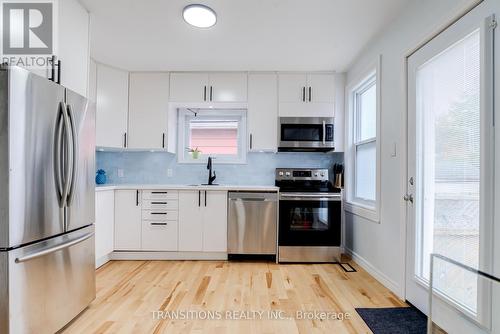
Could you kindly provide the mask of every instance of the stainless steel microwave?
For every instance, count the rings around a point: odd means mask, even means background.
[[[334,117],[280,117],[279,122],[279,127],[278,131],[279,135],[278,142],[279,142],[278,149],[280,151],[319,151],[324,152],[334,150]]]

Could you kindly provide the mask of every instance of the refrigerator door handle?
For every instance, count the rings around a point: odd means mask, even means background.
[[[20,263],[24,262],[44,256],[66,248],[68,248],[75,245],[80,243],[90,238],[94,235],[94,231],[81,237],[62,243],[53,247],[48,248],[41,251],[37,252],[21,257],[15,259],[15,263]]]
[[[56,121],[56,125],[54,137],[54,172],[56,187],[57,195],[59,203],[60,208],[64,207],[63,196],[63,187],[61,158],[62,148],[63,117],[63,110],[65,110],[65,106],[64,102],[60,102],[57,116]]]
[[[69,124],[71,129],[71,144],[69,147],[71,151],[70,155],[72,163],[70,181],[68,181],[69,185],[70,185],[68,193],[67,206],[70,206],[74,196],[75,185],[76,181],[77,167],[78,169],[77,159],[76,155],[78,151],[78,139],[76,130],[74,114],[71,105],[68,104],[67,107],[68,116],[69,120]]]
[[[71,177],[73,165],[73,159],[71,153],[72,148],[70,148],[71,142],[71,126],[69,117],[67,111],[67,107],[65,107],[63,111],[64,126],[65,140],[63,147],[64,147],[65,151],[64,173],[63,177],[64,183],[62,201],[64,206],[68,205],[67,204],[71,183]]]

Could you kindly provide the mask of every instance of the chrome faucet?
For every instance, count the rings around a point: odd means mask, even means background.
[[[213,175],[212,174],[212,159],[209,155],[208,159],[207,168],[209,170],[208,181],[208,185],[213,185],[214,180],[216,179],[216,174],[214,170]]]

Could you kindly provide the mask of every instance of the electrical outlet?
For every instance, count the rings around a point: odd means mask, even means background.
[[[169,168],[168,170],[167,168],[167,177],[172,177],[173,175],[173,170]]]
[[[122,178],[123,176],[124,178],[124,170],[122,169],[118,169],[117,171],[118,177]]]

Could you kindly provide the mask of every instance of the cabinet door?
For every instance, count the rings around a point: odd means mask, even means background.
[[[210,79],[209,100],[215,102],[247,102],[247,73],[210,73]]]
[[[117,190],[115,193],[115,250],[141,250],[141,200],[140,191],[132,190]]]
[[[203,251],[203,238],[202,203],[202,192],[197,190],[190,190],[188,191],[179,191],[179,208],[178,219],[179,243],[178,245],[179,251]]]
[[[128,147],[139,149],[162,149],[166,147],[166,135],[168,108],[169,78],[169,73],[130,73],[130,80],[129,104],[128,133]]]
[[[250,151],[270,151],[275,152],[277,149],[277,131],[278,109],[278,87],[276,74],[249,74],[248,81],[248,128],[249,138],[248,142]]]
[[[105,256],[113,252],[114,248],[114,193],[113,189],[108,191],[96,191],[95,196],[95,204],[96,208],[95,215],[95,249],[96,263],[102,259]]]
[[[201,102],[208,101],[209,93],[208,73],[171,73],[170,78],[170,102]]]
[[[178,232],[177,228],[178,224],[176,220],[166,220],[156,221],[142,220],[142,250],[147,251],[178,251]]]
[[[205,191],[202,197],[206,196],[206,206],[205,203],[205,199],[204,197],[202,203],[204,211],[203,220],[203,251],[208,252],[227,252],[227,191]]]
[[[334,103],[335,91],[335,80],[333,74],[308,74],[308,82],[307,101],[313,103]]]
[[[125,147],[125,135],[127,131],[128,105],[128,72],[115,69],[102,65],[98,65],[97,72],[97,99],[96,122],[96,146],[120,148]]]
[[[306,94],[307,78],[306,74],[279,74],[279,103],[305,103],[306,98]]]

